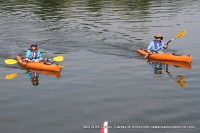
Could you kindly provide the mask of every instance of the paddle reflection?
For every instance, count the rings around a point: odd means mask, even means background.
[[[185,88],[186,83],[188,82],[184,80],[184,76],[182,75],[177,75],[177,80],[175,80],[175,84],[176,82],[180,87]]]
[[[181,68],[187,69],[191,69],[191,64],[189,63],[176,62],[166,61],[151,60],[147,60],[147,63],[151,65],[153,70],[154,75],[155,73],[155,78],[161,78],[164,73],[166,73],[169,77],[173,77],[174,79],[174,83],[178,84],[181,88],[185,88],[185,87],[187,83],[187,81],[185,81],[184,76],[179,74],[175,76],[170,73],[169,69],[169,65]]]
[[[60,72],[46,71],[42,70],[26,69],[22,69],[26,71],[25,73],[27,78],[30,79],[33,86],[38,86],[39,84],[39,77],[42,75],[55,76],[53,77],[59,78],[60,76]],[[9,74],[6,74],[5,77],[6,80],[10,80],[15,78],[16,77],[20,74],[25,74],[23,73],[13,73]]]

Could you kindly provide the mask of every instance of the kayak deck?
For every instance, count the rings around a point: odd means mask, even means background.
[[[147,58],[159,60],[168,61],[172,61],[185,62],[190,63],[192,61],[192,57],[189,55],[179,55],[168,53],[156,53],[148,54],[150,53],[146,50],[141,49],[137,49],[137,52],[141,55],[145,57],[146,55],[147,57]]]
[[[36,69],[48,71],[60,72],[62,68],[62,67],[61,65],[53,64],[47,65],[47,63],[46,65],[44,61],[40,62],[32,62],[22,61],[22,56],[19,56],[18,54],[17,59],[18,63],[23,67],[32,69]]]

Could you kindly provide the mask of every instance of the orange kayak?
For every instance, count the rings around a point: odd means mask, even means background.
[[[147,55],[149,54],[149,52],[145,50],[141,49],[137,49],[137,52],[143,56],[146,56],[148,57],[147,58],[159,60],[168,61],[175,61],[182,62],[186,62],[190,63],[192,61],[192,57],[189,55],[179,55],[168,53],[153,53],[148,56]]]
[[[59,71],[63,68],[62,67],[61,65],[54,64],[52,64],[48,65],[43,63],[45,62],[30,62],[22,61],[22,56],[19,56],[18,54],[17,59],[18,63],[23,67],[33,69],[37,69],[41,70],[50,71],[61,72]]]

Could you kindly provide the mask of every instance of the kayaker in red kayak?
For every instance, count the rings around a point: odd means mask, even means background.
[[[38,49],[36,42],[35,44],[34,42],[31,46],[31,48],[27,50],[26,54],[26,58],[22,60],[25,61],[29,61],[38,62],[42,60],[43,60],[42,55]]]
[[[159,34],[157,34],[154,36],[155,40],[151,41],[147,49],[148,52],[151,53],[161,53],[164,48],[165,50],[168,46],[168,44],[165,44],[163,41],[163,36],[162,35],[158,33]]]

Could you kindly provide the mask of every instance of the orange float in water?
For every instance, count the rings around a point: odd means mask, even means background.
[[[53,64],[45,64],[43,60],[43,62],[30,62],[22,61],[22,56],[17,56],[17,60],[19,64],[23,67],[32,69],[36,69],[49,71],[60,72],[62,68],[62,66],[61,65]]]
[[[149,58],[149,59],[153,59],[167,61],[172,61],[181,62],[185,62],[190,63],[192,61],[192,57],[189,55],[179,55],[168,53],[156,53],[148,54],[150,53],[146,50],[141,49],[137,49],[137,52],[143,56]]]

